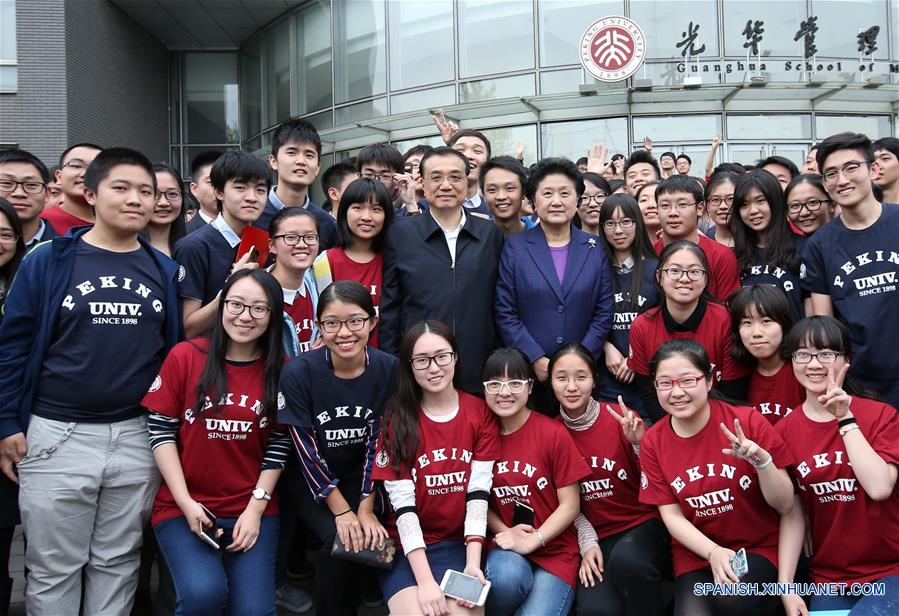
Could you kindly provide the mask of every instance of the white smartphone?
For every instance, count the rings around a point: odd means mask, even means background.
[[[446,596],[456,599],[460,599],[472,603],[477,606],[484,606],[491,584],[488,580],[486,585],[482,585],[479,579],[453,570],[447,570],[444,576],[440,586]]]

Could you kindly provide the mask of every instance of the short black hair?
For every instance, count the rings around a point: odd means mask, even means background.
[[[421,176],[425,175],[424,169],[426,161],[433,157],[444,156],[454,156],[460,158],[465,164],[465,172],[466,176],[471,172],[470,163],[467,157],[462,153],[447,146],[438,146],[424,154],[419,164],[419,171]]]
[[[280,231],[280,227],[286,219],[294,217],[307,217],[312,221],[317,233],[319,232],[319,226],[318,221],[312,213],[308,209],[301,207],[284,207],[273,216],[269,224],[269,238],[273,237]]]
[[[485,361],[482,373],[482,380],[486,381],[505,377],[511,379],[526,380],[533,379],[530,363],[520,350],[510,347],[496,349],[490,354]]]
[[[211,169],[210,178],[213,187],[223,193],[227,181],[264,181],[270,188],[272,170],[266,162],[251,153],[238,151],[228,151],[218,158]],[[221,201],[217,199],[217,207],[220,212],[222,205]]]
[[[611,196],[613,193],[609,182],[598,173],[588,172],[583,172],[582,177],[585,182],[589,182],[601,190],[605,192],[607,196]]]
[[[755,284],[746,286],[735,292],[728,299],[727,305],[731,315],[731,322],[732,356],[738,361],[744,363],[753,363],[755,359],[743,343],[740,333],[740,323],[753,309],[759,316],[769,318],[780,325],[782,330],[782,338],[778,356],[784,359],[789,359],[789,354],[786,350],[785,343],[789,333],[795,323],[795,319],[785,292],[777,286],[766,284]]]
[[[452,148],[458,140],[464,137],[474,137],[482,141],[486,147],[486,154],[488,159],[492,157],[491,150],[492,150],[490,141],[485,134],[477,130],[471,129],[462,129],[453,134],[447,145]]]
[[[677,156],[674,151],[667,151],[665,152],[664,152],[659,156],[659,160],[664,157],[668,156],[669,157],[676,162]]]
[[[626,160],[623,170],[624,177],[626,177],[629,169],[636,164],[643,163],[649,164],[655,171],[657,179],[661,178],[661,171],[657,161],[648,150],[636,150]]]
[[[710,177],[714,177],[716,174],[724,172],[731,172],[740,175],[747,172],[746,167],[739,163],[724,162],[715,167]]]
[[[618,153],[612,156],[610,160],[613,161],[620,159],[624,159],[626,158],[625,155]]]
[[[610,194],[614,193],[618,190],[626,185],[625,181],[620,179],[613,179],[608,181],[609,186],[611,191]],[[654,185],[658,182],[653,182]]]
[[[44,183],[49,183],[50,179],[50,172],[44,163],[38,158],[30,152],[20,149],[4,149],[0,151],[0,164],[7,163],[23,163],[33,165],[37,170],[39,175]]]
[[[874,151],[884,150],[889,152],[899,159],[899,139],[892,137],[884,137],[873,142],[872,147]]]
[[[356,155],[356,171],[361,172],[364,165],[372,163],[379,163],[385,165],[396,173],[402,173],[404,170],[404,161],[402,156],[398,150],[393,146],[385,143],[378,143],[366,146]]]
[[[691,195],[697,203],[704,201],[703,188],[697,183],[695,179],[689,176],[679,175],[673,175],[660,181],[655,191],[656,202],[661,195],[676,193],[687,193]]]
[[[688,163],[692,165],[692,161],[690,157],[685,153],[682,153],[677,156],[675,160],[685,159]]]
[[[527,191],[527,197],[534,203],[534,196],[540,183],[548,176],[554,174],[559,174],[565,176],[573,182],[578,199],[582,196],[585,190],[584,181],[575,164],[570,159],[558,157],[560,158],[546,158],[539,161],[531,172],[528,178]]]
[[[317,131],[313,125],[307,121],[299,118],[292,118],[282,123],[274,132],[272,136],[271,153],[273,156],[277,156],[278,152],[282,146],[289,143],[304,144],[310,144],[314,146],[319,157],[321,156],[322,146],[320,137]]]
[[[133,149],[116,147],[101,150],[87,168],[84,177],[84,186],[96,193],[99,185],[109,174],[113,167],[123,165],[139,166],[147,172],[151,178],[154,191],[157,187],[153,166],[149,159],[141,153]]]
[[[60,156],[59,163],[60,167],[64,165],[67,155],[73,150],[77,148],[82,147],[94,149],[98,151],[102,151],[104,149],[102,147],[93,143],[86,142],[82,142],[71,145],[64,150]]]
[[[329,189],[338,187],[348,175],[357,175],[355,159],[346,159],[328,167],[322,175],[321,180],[321,186],[326,200],[330,201],[328,194]]]
[[[858,133],[846,132],[829,136],[818,144],[818,150],[816,156],[819,171],[823,174],[826,158],[836,151],[846,149],[855,150],[861,153],[865,161],[869,163],[874,162],[874,152],[871,141],[866,135]]]
[[[200,168],[205,166],[214,164],[217,159],[222,155],[222,152],[218,150],[205,150],[196,155],[192,160],[190,164],[191,178],[195,179]]]
[[[735,186],[740,177],[738,174],[727,171],[715,173],[711,176],[709,181],[706,185],[704,193],[705,200],[707,202],[713,190],[721,184],[729,182]]]
[[[417,155],[423,155],[433,149],[433,146],[425,144],[417,144],[408,149],[403,155],[403,159],[404,163],[411,157]]]
[[[800,174],[798,167],[790,160],[782,156],[770,156],[762,160],[759,160],[756,165],[757,168],[763,168],[768,165],[778,165],[788,169],[791,179]]]
[[[526,170],[520,161],[510,156],[499,156],[489,159],[481,168],[479,176],[479,182],[481,191],[483,194],[485,183],[485,178],[488,172],[495,169],[503,169],[513,173],[518,177],[523,193],[526,189],[528,180]]]
[[[350,183],[342,195],[336,212],[337,241],[336,245],[340,248],[349,248],[353,243],[354,237],[348,226],[347,218],[349,208],[355,203],[365,203],[372,200],[381,206],[384,211],[384,222],[381,230],[373,240],[371,246],[372,251],[377,253],[382,251],[387,232],[394,219],[394,210],[390,195],[383,183],[378,180],[367,178],[359,178]]]
[[[588,162],[588,158],[586,157],[582,157],[578,159],[577,160],[575,164],[578,166],[582,165],[586,165]]]

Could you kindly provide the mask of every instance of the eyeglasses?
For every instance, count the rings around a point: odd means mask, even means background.
[[[694,376],[687,376],[676,379],[657,379],[654,381],[654,385],[657,391],[667,391],[672,390],[675,385],[679,385],[681,389],[689,389],[694,387],[706,377],[700,375]]]
[[[281,238],[286,245],[291,246],[295,246],[299,244],[301,240],[308,246],[316,246],[319,242],[319,235],[314,233],[304,234],[305,235],[293,234],[283,234],[272,236],[272,239]]]
[[[415,172],[415,171],[419,169],[419,165],[417,164],[407,164],[403,167],[406,173],[411,174]]]
[[[723,203],[727,205],[732,205],[734,199],[733,195],[726,197],[712,197],[707,200],[709,206],[714,207],[718,207]]]
[[[849,178],[857,174],[863,165],[867,166],[869,163],[862,161],[849,161],[840,168],[831,168],[824,171],[822,175],[825,183],[831,184],[837,181],[840,173],[842,173],[844,177]]]
[[[80,171],[86,169],[89,164],[78,159],[74,159],[63,164],[62,167],[67,167],[72,169],[76,171]]]
[[[225,300],[225,309],[231,314],[235,316],[241,316],[248,308],[250,316],[254,319],[261,319],[267,316],[272,310],[269,306],[263,305],[249,305],[236,300]]]
[[[378,174],[370,172],[363,172],[360,174],[362,178],[373,180],[379,180],[383,183],[392,181],[394,176],[393,172],[387,172]]]
[[[8,245],[12,245],[17,243],[19,236],[14,233],[10,231],[2,231],[0,234],[0,243]]]
[[[159,197],[164,196],[169,203],[174,203],[181,202],[182,198],[182,192],[178,190],[159,191]]]
[[[483,382],[484,389],[487,394],[496,395],[501,394],[503,388],[507,388],[510,394],[519,394],[523,392],[529,384],[531,380],[510,380],[506,381],[493,380]]]
[[[607,230],[611,231],[616,229],[619,225],[621,229],[631,229],[635,224],[635,220],[626,218],[617,221],[611,220],[607,221],[603,223],[603,227]]]
[[[813,358],[816,358],[820,364],[832,364],[838,356],[843,355],[842,353],[831,351],[821,351],[817,353],[812,353],[805,351],[797,351],[792,354],[792,358],[795,363],[802,364],[809,364]]]
[[[673,280],[680,280],[685,273],[690,281],[697,281],[702,279],[707,274],[706,270],[700,269],[663,268],[660,268],[659,271],[666,273],[669,278]]]
[[[456,185],[463,184],[466,180],[466,176],[459,174],[451,174],[447,176],[437,175],[432,175],[427,178],[429,182],[435,185],[441,185],[445,181],[449,181],[451,184]]]
[[[345,320],[331,319],[327,319],[319,322],[321,329],[326,333],[332,334],[340,332],[341,327],[345,325],[350,332],[356,332],[361,331],[369,320],[369,317],[352,317]]]
[[[693,207],[697,205],[697,202],[680,202],[675,204],[665,203],[661,203],[657,205],[657,209],[661,212],[666,212],[672,209],[680,211],[686,210]]]
[[[787,207],[789,212],[793,214],[800,214],[803,208],[807,209],[811,213],[816,212],[821,208],[822,204],[831,202],[830,200],[824,199],[818,199],[812,198],[803,203],[804,202],[790,202]]]
[[[599,193],[595,195],[583,195],[579,201],[580,205],[585,207],[593,203],[600,206],[604,204],[604,202],[607,197],[606,193]]]
[[[411,359],[411,364],[414,369],[420,371],[426,370],[430,367],[432,362],[440,367],[448,366],[452,363],[455,357],[455,352],[445,352],[432,356],[416,357]]]
[[[25,193],[30,194],[39,194],[48,186],[44,183],[35,181],[27,181],[21,182],[10,180],[0,180],[0,192],[9,193],[13,193],[18,186],[22,186]]]

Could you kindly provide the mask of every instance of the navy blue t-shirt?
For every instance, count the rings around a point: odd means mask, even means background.
[[[657,259],[646,259],[643,266],[643,280],[638,298],[634,307],[630,305],[630,289],[633,272],[621,273],[617,268],[613,268],[613,275],[615,280],[614,309],[613,322],[607,340],[611,343],[627,358],[629,351],[629,337],[631,325],[636,317],[655,305],[658,299],[658,292],[655,274],[658,263]]]
[[[803,292],[798,274],[774,265],[764,264],[764,253],[759,255],[760,264],[751,266],[749,273],[741,276],[741,286],[745,287],[756,284],[771,285],[783,291],[787,298],[792,314],[797,321],[804,317]]]
[[[328,349],[324,347],[299,355],[283,368],[281,376],[278,421],[296,427],[307,434],[311,431],[314,441],[296,443],[305,449],[307,458],[321,457],[333,477],[340,478],[361,476],[365,467],[370,466],[371,460],[367,460],[366,449],[369,448],[373,458],[376,435],[371,430],[377,429],[393,385],[398,361],[393,355],[368,347],[368,364],[361,375],[353,379],[342,379],[335,376]]]
[[[236,260],[238,247],[232,247],[215,225],[209,223],[200,229],[184,237],[176,243],[173,253],[173,258],[179,265],[179,294],[181,298],[200,300],[204,306],[212,301],[223,287]]]
[[[808,241],[802,254],[803,264],[802,287],[813,293],[831,295],[835,313],[850,329],[853,349],[850,372],[854,378],[884,396],[891,405],[899,407],[899,355],[896,351],[896,342],[899,338],[899,225],[899,207],[887,204],[876,222],[864,230],[849,230],[838,217],[817,230]]]
[[[108,423],[125,420],[142,414],[141,401],[159,370],[165,353],[165,311],[162,275],[149,252],[143,248],[128,253],[117,253],[94,247],[79,238],[76,248],[74,266],[68,289],[59,311],[55,331],[44,359],[32,413],[51,420],[97,423]]]

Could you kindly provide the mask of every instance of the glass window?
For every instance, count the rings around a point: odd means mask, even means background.
[[[766,114],[764,115],[728,115],[726,120],[727,124],[727,138],[756,140],[761,139],[811,139],[811,117],[805,114],[789,115]]]
[[[460,84],[459,97],[459,103],[465,103],[521,96],[535,96],[535,78],[533,74],[524,75],[477,81]]]
[[[884,59],[888,58],[887,6],[883,0],[863,2],[848,0],[815,0],[812,4],[812,14],[818,17],[817,24],[819,29],[816,34],[815,40],[818,56],[859,58],[858,34],[876,26],[880,28],[876,41],[877,48],[869,58],[874,59]],[[894,41],[899,34],[894,29],[893,33]]]
[[[0,92],[8,93],[17,91],[17,66],[0,66]]]
[[[891,4],[891,50],[890,57],[893,59],[899,59],[899,1],[894,0]]]
[[[728,56],[746,56],[751,49],[743,46],[755,39],[759,53],[763,56],[796,56],[801,49],[801,41],[793,41],[802,21],[807,18],[806,3],[798,1],[764,0],[756,0],[750,3],[743,0],[724,0],[725,51]],[[752,35],[757,21],[762,21],[763,32]],[[751,20],[749,38],[744,32]]]
[[[387,115],[387,101],[385,97],[371,101],[365,102],[336,109],[335,114],[336,125],[340,126],[347,123],[358,122],[373,118]]]
[[[241,50],[241,64],[240,83],[241,89],[242,129],[245,137],[250,137],[259,133],[262,128],[261,119],[261,87],[262,82],[261,63],[261,44],[258,37]]]
[[[665,142],[680,143],[690,141],[700,141],[710,143],[715,136],[721,133],[721,116],[717,114],[703,115],[642,116],[633,118],[633,134],[634,140],[641,143],[644,137],[648,136],[655,142]]]
[[[386,88],[386,70],[385,13],[384,0],[348,0],[334,3],[335,49],[335,102],[339,103],[367,97],[385,92]]]
[[[450,85],[442,87],[416,91],[398,95],[391,96],[391,114],[397,114],[412,111],[452,105],[455,104],[455,86]]]
[[[668,2],[660,2],[656,0],[630,0],[630,16],[644,31],[648,58],[684,58],[684,53],[706,57],[714,57],[719,56],[717,4],[716,0],[692,0],[686,3]],[[692,38],[692,48],[685,44],[678,48],[677,44]]]
[[[428,2],[388,2],[388,14],[390,33],[390,85],[393,90],[452,80],[454,76],[453,4],[452,0],[432,0]]]
[[[290,98],[290,63],[289,22],[284,20],[267,32],[263,38],[265,44],[264,57],[265,70],[264,74],[265,98],[265,125],[271,126],[291,117]]]
[[[16,5],[15,0],[0,0],[0,92],[17,92],[17,51],[16,28]]]
[[[538,16],[540,55],[540,66],[550,66],[581,63],[579,48],[580,40],[588,26],[601,17],[608,15],[624,15],[623,0],[539,0],[538,5]]]
[[[634,78],[645,78],[652,79],[656,87],[661,85],[670,86],[677,86],[682,85],[685,77],[700,77],[703,84],[716,84],[721,82],[720,74],[712,70],[718,65],[723,71],[727,71],[729,66],[732,71],[736,71],[736,61],[709,61],[710,72],[702,72],[701,66],[695,73],[692,68],[696,66],[695,60],[688,63],[677,61],[662,62],[644,63],[643,67],[635,74]],[[743,72],[733,73],[742,76]],[[683,63],[683,72],[679,70]]]
[[[586,155],[594,144],[601,144],[609,149],[611,153],[628,154],[628,135],[626,118],[607,118],[609,119],[546,123],[541,125],[542,156],[547,157],[565,156],[574,161]]]
[[[183,57],[183,76],[182,89],[185,102],[184,121],[184,130],[185,142],[206,144],[239,142],[239,109],[237,75],[237,55],[233,53],[186,53]]]
[[[459,35],[459,74],[461,78],[534,68],[533,0],[494,0],[488,3],[481,0],[458,0]]]
[[[583,83],[583,69],[574,69],[558,71],[549,71],[540,73],[540,94],[550,94],[571,93],[578,92],[580,84]]]
[[[324,130],[332,128],[334,126],[333,115],[332,111],[329,110],[324,112],[312,115],[305,118],[308,121],[320,132]]]
[[[181,58],[179,53],[171,53],[169,56],[169,97],[170,95],[169,107],[170,143],[176,144],[181,142],[180,121],[180,115],[182,107],[180,88],[181,79],[180,76],[180,64]],[[171,160],[176,162],[180,159],[172,158]]]
[[[421,145],[429,145],[433,147],[444,146],[445,144],[442,138],[438,135],[431,135],[418,138],[398,141],[393,141],[392,143],[402,154],[414,146]]]
[[[539,158],[537,148],[536,125],[515,126],[482,130],[486,137],[490,140],[492,156],[507,155],[515,156],[516,144],[520,142],[524,144],[524,162],[526,166],[536,162]]]
[[[873,140],[883,137],[890,136],[890,115],[857,116],[845,115],[817,115],[815,119],[816,139],[819,141],[831,135],[847,131],[861,133],[867,135]]]
[[[299,109],[297,113],[304,114],[323,109],[332,104],[332,73],[331,22],[331,11],[328,3],[316,3],[296,16],[297,48],[297,64],[299,75],[297,83]]]

